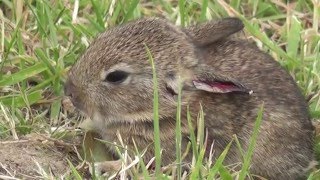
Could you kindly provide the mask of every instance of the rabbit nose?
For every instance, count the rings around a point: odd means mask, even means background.
[[[71,79],[68,79],[64,86],[64,90],[65,96],[67,96],[73,105],[74,106],[77,108],[80,108],[81,102],[79,98],[79,90],[77,86],[75,85]]]
[[[71,101],[72,105],[78,109],[79,109],[84,111],[85,109],[83,99],[83,94],[79,88],[80,87],[77,87],[71,79],[68,79],[66,83],[64,85],[64,92],[65,96],[67,96],[70,101]]]

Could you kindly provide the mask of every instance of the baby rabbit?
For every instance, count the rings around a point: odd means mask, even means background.
[[[119,143],[117,132],[121,134],[123,142],[130,148],[134,149],[133,138],[140,151],[148,147],[144,157],[147,162],[154,156],[153,141],[153,75],[146,48],[149,48],[153,56],[157,74],[159,93],[160,139],[163,150],[162,157],[163,166],[175,161],[175,125],[178,88],[181,80],[182,88],[182,149],[185,149],[189,141],[190,132],[186,117],[188,105],[195,129],[197,116],[201,103],[205,116],[205,126],[208,138],[208,146],[213,145],[215,158],[219,156],[231,139],[236,134],[243,148],[247,149],[259,109],[264,103],[263,119],[252,160],[251,173],[270,179],[294,179],[304,174],[305,169],[313,159],[313,128],[309,117],[306,103],[296,84],[290,75],[271,57],[246,41],[228,37],[244,28],[242,22],[236,18],[227,18],[216,21],[212,21],[187,28],[180,28],[163,19],[153,18],[145,18],[112,28],[101,34],[94,40],[86,51],[70,70],[69,77],[65,85],[65,93],[71,100],[76,107],[85,113],[91,118],[96,130],[106,141]],[[242,158],[237,146],[231,146],[224,164],[241,162]],[[191,161],[192,152],[183,160],[187,163]],[[107,145],[109,150],[115,153],[113,145]]]

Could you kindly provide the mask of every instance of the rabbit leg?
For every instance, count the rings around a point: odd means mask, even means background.
[[[112,161],[96,162],[94,165],[95,171],[95,175],[100,176],[105,176],[107,177],[112,175],[116,173],[121,170],[121,166],[122,164],[121,160],[114,160],[116,161]]]

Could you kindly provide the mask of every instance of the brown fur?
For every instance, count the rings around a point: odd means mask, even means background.
[[[145,157],[145,161],[153,157],[153,89],[152,70],[146,50],[146,45],[150,50],[155,62],[159,86],[160,139],[163,150],[162,161],[164,165],[171,163],[175,160],[175,132],[176,98],[179,76],[183,84],[182,107],[182,149],[185,149],[188,142],[189,130],[185,116],[188,104],[194,121],[199,110],[199,103],[203,105],[205,116],[205,127],[208,131],[208,141],[214,142],[215,158],[223,150],[234,134],[239,138],[244,148],[248,145],[258,110],[264,102],[263,120],[252,161],[251,172],[270,179],[291,179],[300,176],[313,158],[312,144],[313,138],[313,128],[310,121],[305,101],[294,81],[284,69],[268,55],[246,41],[228,38],[229,36],[243,28],[241,21],[235,18],[228,18],[182,29],[162,19],[150,18],[135,21],[113,28],[101,34],[93,41],[88,49],[71,70],[65,88],[66,95],[70,96],[75,106],[90,116],[96,129],[106,141],[117,142],[117,131],[122,137],[124,142],[129,148],[134,149],[132,139],[141,150],[148,147]],[[119,84],[114,84],[104,81],[109,72],[120,70],[129,73],[128,79]],[[232,147],[227,158],[227,163],[241,162],[240,154],[236,147]],[[227,87],[227,91],[221,91],[210,87],[218,82],[232,84],[231,89]],[[184,161],[190,162],[192,157],[190,153]],[[113,151],[113,147],[109,145],[110,150]],[[199,87],[194,83],[200,82]]]

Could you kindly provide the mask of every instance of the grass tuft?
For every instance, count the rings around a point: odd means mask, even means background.
[[[18,139],[33,133],[45,134],[53,138],[66,139],[70,131],[77,132],[78,120],[78,115],[62,104],[63,86],[67,72],[71,66],[81,55],[96,35],[107,29],[134,19],[150,16],[162,16],[183,27],[200,22],[227,16],[238,16],[245,25],[243,35],[250,41],[254,41],[260,48],[268,53],[281,63],[294,78],[308,101],[311,117],[315,125],[317,134],[315,145],[316,156],[320,159],[320,138],[319,134],[320,126],[320,37],[319,30],[320,0],[281,1],[223,0],[212,1],[206,0],[187,0],[172,1],[158,0],[146,1],[132,0],[128,1],[120,0],[58,0],[54,1],[38,0],[1,0],[0,5],[0,105],[0,140]],[[205,149],[211,145],[206,143],[204,123],[205,117],[201,109],[197,119],[193,121],[190,114],[181,114],[181,92],[179,92],[176,128],[176,164],[167,172],[174,171],[172,178],[181,179],[229,179],[250,177],[250,162],[261,120],[262,108],[256,121],[249,147],[245,152],[235,136],[233,140],[244,157],[239,172],[223,165],[223,161],[231,145],[231,141],[213,165],[204,155]],[[130,157],[135,160],[138,158],[140,162],[123,172],[122,176],[129,174],[136,178],[152,179],[154,175],[158,179],[168,179],[161,164],[161,148],[159,132],[159,98],[156,73],[152,55],[146,44],[147,55],[153,68],[154,92],[154,123],[155,175],[142,160],[143,152],[136,151],[137,157]],[[189,147],[193,154],[192,170],[188,173],[183,172],[182,164],[184,155],[181,149],[181,116],[187,116],[189,129],[191,130]],[[66,171],[71,172],[70,176],[65,176],[65,179],[82,179],[85,175],[79,165],[69,161],[70,167]],[[315,168],[308,179],[316,179],[320,177],[319,169]],[[14,179],[14,173],[10,172],[3,174],[0,170],[0,177],[6,177]],[[125,154],[126,150],[119,147],[119,154]],[[194,132],[194,126],[193,122],[197,123],[197,132]],[[123,161],[131,158],[124,155]],[[43,174],[43,178],[51,175]]]

